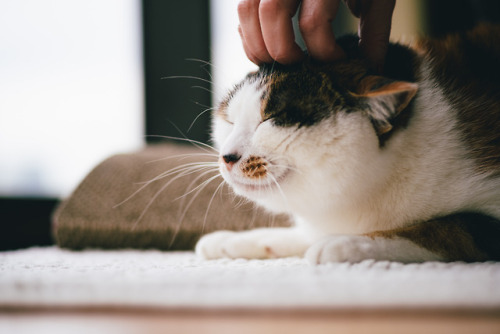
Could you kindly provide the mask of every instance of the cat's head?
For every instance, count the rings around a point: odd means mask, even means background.
[[[220,152],[220,173],[235,192],[273,209],[289,211],[291,206],[304,205],[304,198],[316,204],[336,194],[340,196],[350,190],[354,182],[361,182],[367,169],[378,168],[374,164],[383,148],[384,137],[393,132],[393,123],[417,92],[417,84],[371,75],[361,60],[349,60],[327,65],[316,64],[310,61],[292,66],[267,65],[250,74],[228,94],[214,114],[213,127],[213,140]]]

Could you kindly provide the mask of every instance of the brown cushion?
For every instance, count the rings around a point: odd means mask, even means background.
[[[53,234],[58,245],[65,248],[77,249],[88,248],[148,248],[184,250],[192,249],[201,235],[219,229],[239,230],[267,226],[288,226],[287,216],[274,216],[233,194],[227,185],[221,185],[222,177],[217,177],[203,188],[195,188],[216,174],[216,166],[212,167],[213,171],[204,176],[200,176],[206,169],[181,176],[177,173],[172,173],[143,187],[145,182],[152,180],[161,173],[178,168],[185,164],[201,162],[216,162],[216,157],[205,155],[206,151],[196,147],[174,144],[162,144],[148,147],[136,153],[112,156],[97,166],[59,207],[53,215]],[[132,196],[140,187],[144,188]]]

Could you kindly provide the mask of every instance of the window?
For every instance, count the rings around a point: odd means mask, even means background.
[[[136,149],[143,144],[143,90],[141,28],[141,9],[139,0],[24,0],[14,1],[2,0],[0,4],[0,119],[0,196],[62,197],[67,195],[93,166],[110,154]]]
[[[12,249],[30,246],[51,244],[50,216],[60,198],[67,196],[93,166],[109,155],[138,148],[143,144],[143,74],[141,32],[141,4],[139,0],[15,0],[0,0],[0,210],[2,214],[0,249]]]
[[[246,74],[257,69],[257,66],[250,62],[245,55],[238,31],[238,20],[237,11],[238,1],[211,0],[211,29],[212,33],[211,44],[211,55],[213,68],[212,73],[213,82],[212,87],[213,95],[213,101],[216,103],[220,101],[231,87],[243,79]]]

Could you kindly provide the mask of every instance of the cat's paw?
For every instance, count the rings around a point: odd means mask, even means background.
[[[316,243],[308,249],[305,256],[308,261],[315,264],[320,264],[332,262],[357,262],[374,257],[374,252],[378,252],[378,249],[370,238],[362,236],[351,236],[343,235],[341,236],[333,236]]]
[[[236,232],[228,231],[217,231],[203,236],[197,243],[195,247],[195,253],[200,256],[206,259],[213,259],[226,257],[225,253],[226,251],[225,247],[220,246],[225,244],[227,240],[231,238]]]
[[[289,228],[272,228],[268,229],[259,229],[241,232],[223,231],[213,232],[202,237],[198,242],[195,248],[196,254],[206,259],[229,258],[238,258],[255,259],[274,258],[296,256],[302,256],[310,244],[301,238],[300,234]]]
[[[340,236],[332,236],[316,243],[308,249],[305,256],[308,261],[315,264],[321,264],[333,262],[348,262],[353,263],[360,262],[367,259],[392,261],[405,262],[420,262],[427,261],[442,260],[440,256],[425,249],[408,240],[401,238],[384,238],[380,237],[372,238],[367,236],[353,235],[342,235]]]

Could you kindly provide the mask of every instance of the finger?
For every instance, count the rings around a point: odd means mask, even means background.
[[[383,67],[389,41],[391,26],[392,15],[395,5],[395,0],[386,0],[368,1],[364,0],[361,5],[359,29],[358,33],[360,38],[359,44],[362,51],[369,61],[372,68],[379,72],[383,72]]]
[[[298,0],[262,0],[259,9],[259,15],[263,38],[268,52],[273,59],[280,63],[287,64],[297,62],[303,58],[304,54],[300,48],[295,42],[295,39],[292,22],[292,18],[297,11],[300,1]]]
[[[262,54],[259,55],[261,56],[257,56],[247,45],[249,44],[245,42],[245,39],[242,31],[241,26],[238,26],[238,32],[240,36],[242,43],[243,48],[246,55],[249,60],[255,64],[259,66],[262,64],[272,62],[272,58],[270,56],[266,57],[262,57]],[[267,50],[266,53],[267,55]]]
[[[345,57],[344,53],[340,47],[336,44],[333,30],[331,24],[337,13],[340,0],[303,0],[299,20],[299,26],[308,51],[311,57],[325,62],[337,60]]]
[[[260,27],[259,14],[259,10],[260,0],[243,0],[238,5],[238,13],[240,25],[238,29],[240,34],[244,49],[247,56],[251,61],[258,65],[268,62],[272,62],[273,60],[266,48]]]

